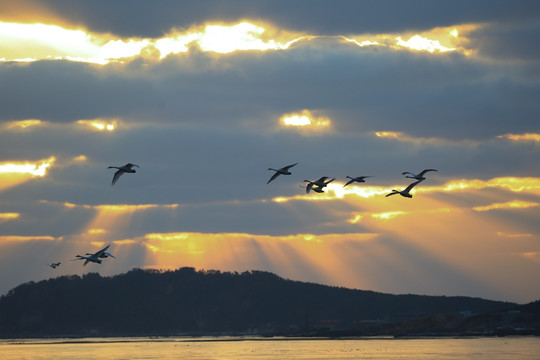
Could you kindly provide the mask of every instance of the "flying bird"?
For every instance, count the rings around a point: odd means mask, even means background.
[[[106,251],[109,247],[111,245],[107,245],[106,247],[100,250],[95,253],[86,253],[86,255],[85,256],[81,255],[76,255],[76,258],[71,260],[85,260],[84,264],[82,265],[86,266],[88,262],[92,262],[100,264],[102,263],[102,258],[105,258],[110,257],[115,258],[113,255]]]
[[[408,174],[412,176],[404,176],[407,178],[411,178],[419,180],[423,180],[427,179],[424,176],[425,172],[433,171],[437,172],[437,170],[435,169],[426,169],[424,170],[418,174],[416,174],[409,172],[403,172],[402,175],[404,175]]]
[[[403,190],[400,191],[393,189],[391,193],[388,194],[384,197],[387,197],[393,195],[399,194],[404,197],[411,198],[412,198],[412,194],[410,194],[410,192],[414,186],[415,186],[424,180],[419,180],[417,181],[412,183]]]
[[[306,189],[306,193],[309,193],[311,190],[318,193],[324,193],[324,188],[322,187],[309,185],[307,186],[300,186]]]
[[[114,256],[110,253],[106,251],[110,246],[111,245],[107,245],[106,247],[93,254],[88,253],[85,255],[95,255],[99,258],[106,258],[108,257],[117,258]]]
[[[281,168],[280,169],[268,168],[268,170],[276,171],[268,181],[267,184],[274,180],[275,179],[280,175],[291,175],[291,172],[288,170],[299,163],[295,163]]]
[[[366,177],[367,178],[374,177],[372,176],[361,176],[355,177],[345,176],[350,179],[343,187],[344,187],[354,182],[365,182]]]
[[[60,262],[56,262],[58,263],[53,263],[49,264],[50,267],[54,269],[60,265],[62,263]]]
[[[309,184],[306,187],[306,193],[309,193],[311,189],[312,190],[313,190],[320,193],[323,192],[322,189],[328,185],[331,182],[335,180],[335,178],[333,178],[327,181],[327,180],[330,177],[324,176],[315,181],[307,180],[303,180]],[[318,190],[320,190],[322,191],[318,191]]]
[[[119,177],[125,173],[136,173],[135,169],[132,168],[134,167],[138,167],[140,166],[130,163],[120,167],[112,166],[107,167],[109,168],[113,168],[118,169],[115,173],[113,177],[112,184],[113,185],[118,181]]]

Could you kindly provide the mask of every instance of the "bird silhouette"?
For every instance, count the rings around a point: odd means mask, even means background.
[[[384,197],[387,197],[393,195],[399,194],[404,197],[411,198],[412,198],[412,194],[410,194],[410,192],[414,186],[418,185],[421,182],[425,180],[419,180],[415,182],[414,182],[409,185],[404,189],[400,191],[393,189],[391,193],[388,194]]]
[[[76,255],[76,258],[71,260],[85,260],[84,264],[82,265],[86,266],[88,262],[92,262],[100,264],[102,263],[102,258],[106,258],[109,257],[116,258],[111,254],[105,251],[111,246],[107,245],[106,247],[100,250],[95,253],[86,253],[86,255],[85,256],[81,255]]]
[[[287,166],[285,166],[279,169],[269,168],[267,169],[270,170],[275,171],[275,172],[272,176],[267,182],[267,184],[274,180],[275,179],[280,175],[289,175],[293,174],[288,170],[299,163],[295,163]]]
[[[118,169],[115,173],[113,177],[112,184],[113,185],[118,181],[119,177],[125,173],[136,173],[135,169],[132,168],[134,167],[138,167],[140,166],[130,163],[120,167],[112,166],[108,166],[108,168],[113,168]]]
[[[354,182],[365,182],[366,177],[367,178],[374,177],[372,176],[361,176],[355,177],[345,176],[350,179],[343,187],[345,187],[350,184]]]
[[[328,185],[331,182],[335,180],[335,178],[333,178],[327,181],[327,180],[330,177],[324,176],[315,181],[307,180],[303,180],[309,184],[306,187],[306,193],[308,193],[312,190],[316,191],[317,192],[323,192],[322,189]],[[317,191],[320,190],[322,191]]]
[[[419,180],[423,180],[427,179],[424,176],[425,172],[433,171],[437,172],[437,170],[435,169],[426,169],[424,170],[418,174],[410,173],[412,172],[402,172],[402,176],[408,174],[412,176],[404,176],[407,178],[411,178]]]

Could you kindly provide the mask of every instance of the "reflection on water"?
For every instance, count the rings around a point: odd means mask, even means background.
[[[366,338],[362,339],[299,339],[277,338],[214,337],[216,338],[120,338],[6,340],[0,341],[0,360],[41,359],[69,360],[152,359],[235,360],[248,359],[252,360],[321,359],[343,360],[348,359],[367,359],[444,360],[448,359],[487,360],[507,359],[518,360],[540,359],[540,337],[467,338],[405,339]]]

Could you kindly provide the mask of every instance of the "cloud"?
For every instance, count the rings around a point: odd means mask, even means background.
[[[53,241],[58,240],[57,238],[50,236],[19,236],[13,235],[11,236],[0,236],[0,243],[11,242],[17,242],[36,241]]]
[[[538,155],[538,80],[533,51],[515,50],[507,57],[493,40],[498,35],[524,35],[501,44],[518,47],[528,43],[527,28],[534,35],[536,1],[509,6],[503,2],[349,2],[342,6],[333,2],[206,2],[200,3],[119,1],[108,4],[106,14],[101,3],[73,0],[0,4],[2,23],[40,23],[62,27],[60,31],[82,31],[84,47],[62,60],[0,63],[0,95],[4,101],[0,119],[0,164],[31,164],[30,172],[16,173],[24,180],[0,189],[2,234],[13,240],[0,242],[0,263],[5,271],[0,286],[51,276],[98,271],[105,276],[138,267],[191,266],[233,271],[263,269],[294,279],[392,292],[459,294],[520,300],[538,298],[538,290],[526,286],[538,272],[538,262],[524,260],[523,253],[539,253],[537,211],[540,198]],[[117,258],[93,268],[69,261],[55,273],[45,265],[111,243]],[[253,47],[243,51],[219,52],[203,41],[214,26]],[[427,167],[440,170],[414,189],[414,199],[383,196],[410,183],[401,172],[418,172]],[[325,176],[337,178],[322,194],[305,194],[304,180]],[[129,162],[141,165],[136,174],[124,175],[115,186],[110,186],[114,170],[106,167]],[[271,174],[267,169],[298,162],[291,175],[266,184]],[[79,62],[106,50],[112,57],[131,56],[102,64]],[[363,183],[343,187],[348,176],[374,176]],[[53,158],[42,177],[31,174]],[[72,51],[47,44],[45,50]]]
[[[478,211],[487,211],[501,209],[521,209],[538,206],[540,203],[521,201],[515,200],[517,201],[511,201],[503,203],[496,203],[484,206],[478,206],[473,208],[473,210]]]
[[[506,134],[497,136],[497,138],[504,139],[506,139],[514,141],[520,141],[525,142],[527,141],[540,142],[540,134],[534,133],[526,133],[524,134]]]
[[[538,105],[528,86],[512,81],[489,80],[504,75],[504,69],[493,69],[477,62],[458,57],[434,57],[408,54],[397,55],[387,51],[359,50],[346,45],[341,45],[323,53],[308,46],[297,47],[280,54],[268,54],[262,58],[253,53],[224,55],[218,59],[202,53],[184,54],[185,59],[197,60],[197,65],[175,59],[143,67],[133,64],[124,66],[110,65],[98,68],[92,65],[53,61],[39,62],[23,65],[5,65],[0,68],[0,94],[7,100],[2,121],[37,119],[42,121],[71,122],[86,119],[107,119],[122,118],[126,124],[159,118],[161,122],[191,124],[199,123],[227,126],[234,124],[260,130],[272,127],[276,118],[303,108],[322,113],[332,120],[332,129],[339,132],[394,131],[406,133],[416,137],[460,138],[465,133],[470,139],[492,137],[513,131],[530,131]],[[24,100],[28,105],[23,108],[14,106]],[[46,87],[51,83],[57,84],[53,90]],[[226,93],[216,89],[230,89]],[[437,118],[437,127],[431,121]],[[287,79],[286,87],[281,79]]]
[[[524,18],[520,21],[505,23],[493,23],[474,31],[470,34],[471,40],[470,45],[480,50],[478,55],[498,60],[507,60],[519,62],[537,62],[540,57],[540,52],[534,44],[536,39],[540,36],[540,25],[539,10],[537,7],[534,18],[530,19]]]
[[[12,220],[16,219],[20,217],[20,213],[12,212],[3,212],[1,213],[0,214],[0,221],[5,221]]]
[[[43,159],[38,161],[10,161],[0,162],[0,191],[20,184],[33,178],[46,176],[49,168],[53,165],[56,159],[53,155],[47,159]]]
[[[195,3],[182,1],[164,1],[157,4],[140,1],[120,0],[107,5],[107,16],[103,16],[103,5],[98,3],[77,0],[67,1],[44,0],[39,2],[25,0],[12,4],[2,4],[1,11],[5,20],[33,22],[59,21],[96,32],[110,33],[124,37],[150,37],[157,38],[179,24],[187,28],[191,26],[217,20],[230,23],[252,18],[276,24],[277,27],[316,34],[339,35],[371,32],[390,33],[415,30],[419,31],[439,26],[476,22],[484,22],[496,20],[500,22],[521,22],[535,17],[538,13],[538,4],[533,0],[519,2],[510,6],[503,0],[480,0],[473,2],[461,0],[432,3],[421,0],[416,0],[405,3],[398,0],[388,0],[371,3],[361,2],[355,3],[340,1],[336,3],[317,2],[316,4],[309,0],[300,0],[293,3],[285,1],[266,1],[232,0],[225,2],[213,0],[206,0]],[[155,15],[148,17],[149,12]]]

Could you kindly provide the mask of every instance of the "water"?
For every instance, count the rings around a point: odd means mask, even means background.
[[[171,359],[200,360],[286,360],[291,359],[330,360],[363,359],[439,360],[454,360],[458,359],[475,360],[540,360],[540,337],[467,338],[403,339],[378,338],[356,339],[310,339],[219,337],[215,338],[159,338],[155,339],[139,338],[66,339],[28,340],[0,340],[0,359],[5,360],[67,359],[74,360],[89,360],[93,359],[108,360],[117,359],[136,360],[150,359],[167,360]]]

